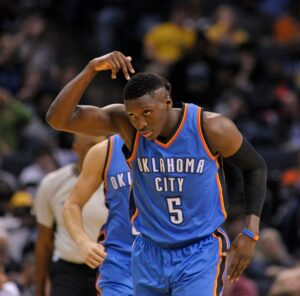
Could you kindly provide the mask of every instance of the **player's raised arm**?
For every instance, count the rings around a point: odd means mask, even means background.
[[[237,280],[250,263],[252,259],[256,242],[259,236],[259,228],[260,218],[266,194],[267,168],[264,160],[255,150],[243,137],[233,122],[229,119],[219,114],[207,113],[204,119],[204,126],[207,137],[213,152],[218,152],[223,157],[229,160],[240,169],[243,175],[245,198],[245,212],[246,214],[244,226],[244,230],[234,240],[228,253],[227,272],[228,279],[232,282]]]
[[[102,181],[103,170],[105,165],[108,141],[107,140],[94,146],[90,149],[85,158],[81,172],[73,188],[69,197],[65,203],[62,212],[62,216],[67,229],[78,248],[85,263],[92,268],[96,268],[102,263],[106,256],[106,253],[102,245],[92,241],[84,230],[82,216],[82,211],[84,206],[99,187],[103,180]]]
[[[76,133],[80,133],[93,136],[99,136],[122,132],[120,130],[131,126],[128,120],[122,104],[111,105],[104,108],[100,108],[93,106],[83,106],[77,105],[86,89],[97,73],[101,71],[111,71],[112,80],[116,78],[117,73],[121,70],[128,81],[130,78],[130,74],[135,73],[131,63],[131,57],[127,57],[120,52],[115,51],[94,59],[90,61],[84,69],[60,91],[48,110],[46,117],[47,122],[55,129]]]

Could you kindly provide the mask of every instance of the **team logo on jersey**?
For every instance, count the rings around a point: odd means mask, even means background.
[[[184,176],[174,176],[174,174],[203,174],[205,166],[205,159],[187,158],[175,158],[171,157],[167,158],[147,157],[138,157],[136,160],[138,169],[140,173],[148,174],[149,173],[173,173],[173,175],[168,177],[160,176],[154,177],[154,185],[157,192],[183,192]]]
[[[113,188],[114,189],[116,190],[120,188],[126,187],[131,185],[131,176],[129,171],[125,171],[127,172],[118,173],[115,175],[108,176],[111,184]]]
[[[185,158],[177,158],[169,157],[171,158],[142,157],[138,157],[137,160],[138,167],[140,172],[145,173],[154,173],[158,172],[163,173],[182,173],[199,174],[203,173],[205,163],[205,159]]]

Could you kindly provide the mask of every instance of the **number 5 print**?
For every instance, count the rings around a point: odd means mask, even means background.
[[[182,223],[183,221],[183,213],[181,207],[180,209],[181,204],[182,206],[181,197],[168,197],[167,200],[168,209],[170,217],[170,220],[172,223],[177,225]]]

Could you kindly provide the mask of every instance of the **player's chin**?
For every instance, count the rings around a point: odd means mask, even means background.
[[[151,141],[154,141],[158,136],[158,134],[156,133],[152,133],[147,139]]]

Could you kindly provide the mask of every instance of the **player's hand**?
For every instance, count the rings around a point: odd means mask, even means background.
[[[94,269],[102,264],[107,255],[107,253],[106,253],[103,245],[99,243],[97,243],[90,241],[88,241],[78,246],[82,257],[85,263],[90,267]]]
[[[227,279],[232,283],[238,280],[240,276],[247,267],[251,263],[254,251],[256,245],[256,241],[240,233],[234,240],[227,254],[226,253],[227,258],[226,261]]]
[[[131,78],[129,73],[133,74],[135,71],[131,63],[132,59],[130,56],[126,56],[122,53],[118,51],[114,51],[112,52],[107,54],[103,56],[93,59],[90,63],[94,71],[100,71],[111,70],[111,77],[112,79],[116,79],[117,74],[121,69],[127,81]]]

